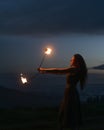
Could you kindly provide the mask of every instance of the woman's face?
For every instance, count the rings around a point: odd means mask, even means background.
[[[70,65],[73,66],[75,65],[75,57],[73,56],[70,61]]]

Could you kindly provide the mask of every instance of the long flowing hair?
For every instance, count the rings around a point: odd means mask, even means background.
[[[87,70],[88,72],[87,67],[84,59],[80,54],[76,54],[74,55],[76,64],[78,64],[78,65],[80,69],[80,86],[83,91],[83,89],[84,87],[86,82],[87,76]]]

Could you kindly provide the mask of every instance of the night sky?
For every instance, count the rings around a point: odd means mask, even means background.
[[[45,61],[43,65],[45,67],[65,67],[69,65],[69,61],[73,54],[78,53],[83,55],[87,63],[88,67],[99,65],[104,63],[104,16],[103,18],[104,10],[104,1],[100,0],[85,0],[87,1],[81,0],[0,0],[0,59],[1,63],[0,68],[0,72],[27,72],[31,72],[36,71],[36,69],[40,63],[44,52],[45,47],[53,47],[53,55],[46,57]]]

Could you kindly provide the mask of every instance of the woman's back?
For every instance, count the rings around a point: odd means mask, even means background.
[[[75,88],[80,79],[80,70],[76,68],[74,68],[72,72],[69,72],[66,76],[66,86],[69,87]]]

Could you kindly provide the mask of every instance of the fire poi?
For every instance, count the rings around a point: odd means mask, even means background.
[[[40,63],[39,68],[41,67],[45,59],[46,55],[50,55],[52,51],[52,49],[50,48],[46,48],[42,59]],[[28,81],[26,77],[27,76],[25,76],[21,73],[20,75],[22,83],[23,84],[29,83],[28,82]],[[33,76],[35,77],[38,73],[37,73]]]
[[[27,82],[27,78],[23,76],[22,72],[20,75],[21,75],[21,80],[23,84],[26,84]]]

